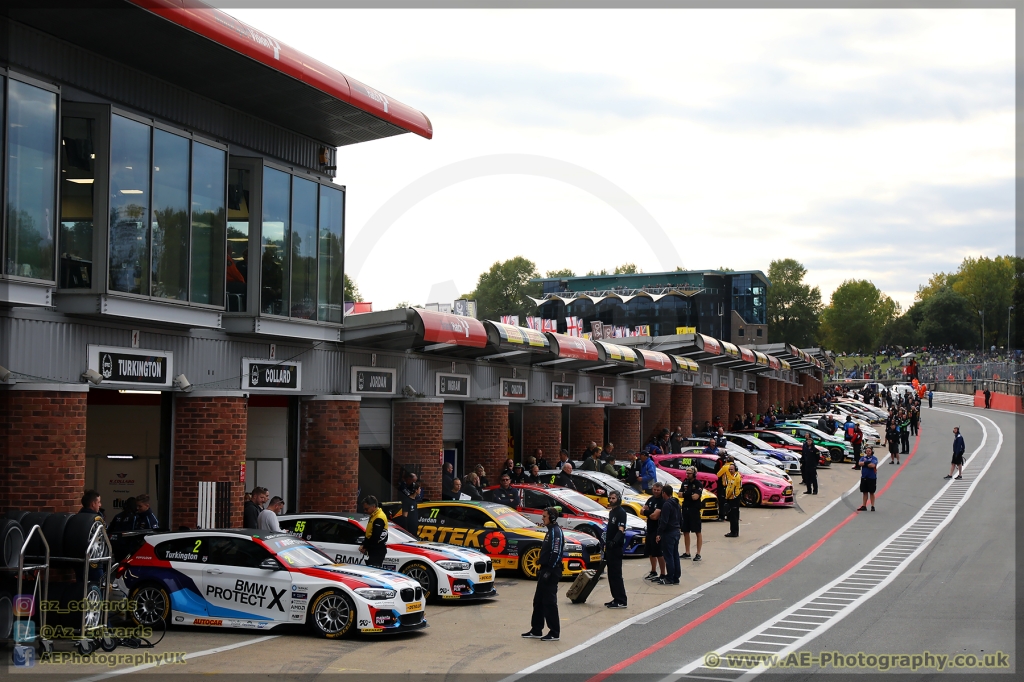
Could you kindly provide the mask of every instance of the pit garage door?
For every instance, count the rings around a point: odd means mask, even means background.
[[[391,444],[391,433],[392,417],[391,402],[386,400],[369,400],[363,399],[360,404],[360,423],[359,444],[361,448],[389,448]]]
[[[459,401],[446,401],[443,406],[443,441],[448,442],[457,442],[463,440],[464,424],[463,402]]]

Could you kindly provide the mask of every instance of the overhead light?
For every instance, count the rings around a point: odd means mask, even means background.
[[[184,392],[189,392],[193,389],[193,385],[189,382],[184,374],[179,374],[173,381],[174,386]]]
[[[143,194],[144,192],[143,190],[135,189],[122,189],[119,193],[126,194],[133,194],[131,195],[139,194]]]
[[[95,153],[91,153],[90,155],[90,159],[95,159]]]
[[[162,393],[160,391],[152,390],[139,390],[125,389],[118,390],[118,394],[129,394],[152,395],[159,395]]]
[[[93,184],[95,179],[91,178],[66,178],[66,181],[78,184]]]
[[[120,460],[133,460],[136,456],[129,454],[107,454],[105,459]]]
[[[95,370],[90,368],[80,376],[82,379],[87,381],[95,385],[99,385],[103,382],[104,378],[100,373]]]

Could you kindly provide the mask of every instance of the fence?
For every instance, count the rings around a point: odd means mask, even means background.
[[[998,362],[986,362],[980,363],[930,366],[924,365],[919,367],[919,380],[930,385],[942,382],[975,382],[988,381],[998,383],[1016,382],[1024,367],[1018,363]]]

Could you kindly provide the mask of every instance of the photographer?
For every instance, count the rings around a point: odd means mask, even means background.
[[[407,470],[404,477],[404,483],[398,487],[405,529],[413,536],[417,536],[419,515],[418,508],[418,502],[423,501],[423,491],[415,473]]]
[[[360,553],[366,555],[366,565],[381,568],[387,551],[388,527],[387,518],[379,507],[379,502],[375,496],[370,495],[362,499],[363,511],[369,515],[366,525],[365,538],[359,549]]]

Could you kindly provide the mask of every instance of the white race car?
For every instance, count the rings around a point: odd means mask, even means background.
[[[129,613],[138,626],[151,626],[162,620],[169,625],[188,625],[266,630],[282,624],[305,624],[318,636],[337,639],[357,630],[364,633],[394,633],[426,628],[423,590],[415,580],[393,571],[338,563],[304,540],[289,534],[246,530],[199,530],[151,535],[115,572],[113,586],[126,592],[135,605]]]
[[[383,568],[399,572],[418,581],[427,599],[434,598],[467,600],[497,597],[493,580],[494,573],[491,558],[477,550],[418,540],[393,523],[388,528],[387,551]],[[292,532],[316,546],[340,563],[360,564],[365,562],[365,556],[358,551],[364,538],[368,514],[323,513],[319,514],[297,514],[278,517],[282,529]]]

